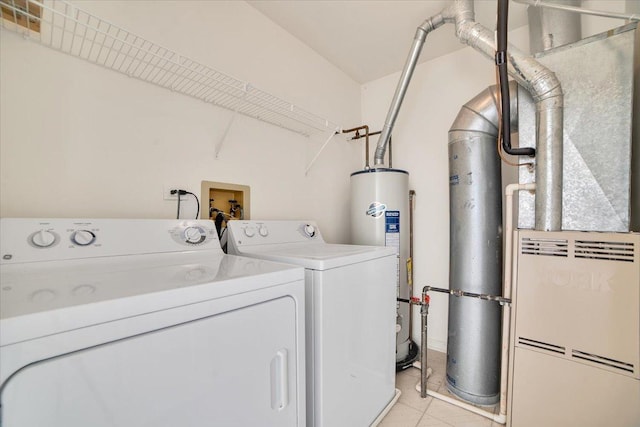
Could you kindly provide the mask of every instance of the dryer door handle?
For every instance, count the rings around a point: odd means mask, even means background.
[[[286,349],[279,350],[271,361],[270,367],[271,385],[271,405],[272,409],[279,411],[283,410],[288,404],[288,353]]]

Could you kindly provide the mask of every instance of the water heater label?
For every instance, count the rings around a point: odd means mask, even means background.
[[[385,211],[385,246],[388,246],[396,248],[398,255],[400,251],[400,211]]]
[[[372,202],[369,206],[366,212],[366,215],[376,218],[380,217],[385,213],[386,209],[387,208],[385,204],[378,202]]]
[[[385,211],[385,246],[395,248],[397,256],[400,257],[400,211]],[[400,263],[397,264],[396,279],[396,292],[397,296],[400,296]]]

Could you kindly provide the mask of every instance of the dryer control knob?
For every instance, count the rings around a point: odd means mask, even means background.
[[[192,227],[187,227],[184,231],[184,238],[187,243],[192,244],[198,244],[203,242],[206,238],[206,234],[205,230],[200,227],[190,226]]]
[[[254,227],[252,227],[248,226],[244,228],[244,234],[248,237],[252,237],[255,235],[255,231]]]
[[[309,237],[314,237],[316,234],[316,230],[314,226],[310,224],[306,224],[303,229],[305,234]]]
[[[51,232],[43,229],[31,235],[30,238],[31,243],[37,247],[46,248],[52,246],[56,241],[56,236]]]
[[[96,235],[92,232],[88,230],[78,230],[72,233],[71,238],[72,243],[76,244],[80,246],[87,246],[93,243],[96,239]]]
[[[260,236],[264,237],[268,236],[269,232],[266,226],[262,225],[259,229],[258,231],[260,235]]]

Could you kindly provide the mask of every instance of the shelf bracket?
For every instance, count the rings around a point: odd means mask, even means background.
[[[340,129],[337,129],[331,133],[318,152],[311,161],[308,165],[305,171],[305,176],[306,176],[320,155],[334,136],[340,133]]]
[[[233,112],[233,114],[228,122],[226,127],[218,142],[215,146],[215,159],[219,159],[219,154],[226,138],[232,125],[236,119],[236,118],[238,114],[238,109],[236,108]]]
[[[219,159],[219,154],[226,138],[232,125],[235,121],[237,117],[239,108],[241,104],[239,102],[233,110],[233,114],[230,119],[224,131],[215,147],[215,159]],[[243,85],[243,93],[240,99],[241,102],[246,99],[248,91],[250,87],[249,84],[245,82]]]

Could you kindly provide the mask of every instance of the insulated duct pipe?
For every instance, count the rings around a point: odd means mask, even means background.
[[[536,105],[536,121],[537,125],[536,144],[536,175],[537,189],[535,203],[535,226],[536,230],[556,231],[561,229],[562,219],[562,184],[563,126],[563,95],[561,85],[555,74],[534,59],[509,44],[508,51],[509,73],[517,82],[531,93]],[[402,74],[375,152],[375,165],[383,164],[387,141],[391,132],[427,33],[445,23],[454,23],[457,37],[463,42],[493,60],[496,48],[494,38],[494,33],[475,21],[472,0],[454,0],[453,4],[446,8],[442,12],[427,20],[419,27],[408,59]]]
[[[499,88],[491,86],[466,103],[459,112],[448,133],[449,144],[450,256],[449,280],[450,288],[479,294],[500,295],[502,291],[502,234],[501,161],[496,149],[498,137]],[[447,384],[453,393],[467,401],[483,405],[492,405],[500,399],[500,327],[501,311],[499,305],[467,298],[449,298],[447,355]],[[517,131],[517,84],[513,80],[509,84],[512,95],[510,125]]]

